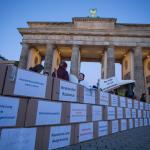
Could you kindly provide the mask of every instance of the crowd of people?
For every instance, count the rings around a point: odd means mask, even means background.
[[[79,73],[77,80],[75,76],[71,78],[71,74],[70,77],[67,71],[67,63],[64,61],[63,60],[60,64],[58,69],[54,69],[54,72],[52,73],[52,77],[54,77],[68,81],[74,80],[75,82],[85,86],[87,86],[85,87],[89,86],[87,82],[83,79],[85,79],[85,74],[81,73]],[[129,84],[125,91],[124,96],[129,98],[136,99],[137,99],[137,98],[134,93],[133,88],[134,90],[134,84]],[[40,73],[44,68],[41,64],[39,64],[34,67],[30,67],[29,70],[32,71]],[[142,93],[141,98],[140,96],[140,101],[145,102],[146,102],[146,93]],[[113,90],[115,91],[110,91],[110,93],[113,93],[119,95],[117,91],[118,90]],[[44,72],[44,74],[49,75],[48,73]],[[93,88],[97,88],[97,86],[93,86]]]

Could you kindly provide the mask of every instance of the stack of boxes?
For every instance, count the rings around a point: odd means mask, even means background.
[[[0,69],[2,70],[2,74],[0,74],[0,148],[8,150],[16,149],[43,150],[54,149],[89,140],[122,131],[138,127],[150,125],[150,104],[142,102],[96,90],[88,89],[80,85],[50,77],[14,67],[9,65],[0,65]]]

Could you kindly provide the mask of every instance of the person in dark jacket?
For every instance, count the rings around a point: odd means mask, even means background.
[[[34,67],[30,67],[29,70],[35,72],[39,73],[45,68],[40,64],[36,65]]]
[[[139,101],[146,102],[146,94],[144,93],[143,92],[140,99],[141,100]]]
[[[59,66],[58,70],[55,69],[53,73],[52,72],[52,77],[54,77],[68,81],[69,81],[69,76],[67,70],[66,72],[67,67],[67,63],[64,61],[63,60]]]

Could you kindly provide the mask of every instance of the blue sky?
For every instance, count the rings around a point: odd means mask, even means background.
[[[84,17],[89,16],[89,8],[97,8],[97,15],[101,17],[112,17],[117,18],[117,21],[123,23],[137,23],[150,24],[150,0],[0,0],[0,21],[1,19],[0,28],[0,54],[5,57],[12,60],[18,60],[21,52],[21,47],[20,43],[22,38],[17,29],[19,27],[27,27],[26,21],[30,21],[71,21],[73,17]],[[94,83],[91,78],[90,72],[88,72],[88,67],[93,66],[92,68],[96,70],[94,74],[98,74],[98,75],[95,75],[96,81],[99,76],[100,69],[99,71],[99,64],[85,64],[81,64],[81,71],[83,70],[87,74],[88,78],[92,84]],[[82,69],[86,67],[87,69]]]

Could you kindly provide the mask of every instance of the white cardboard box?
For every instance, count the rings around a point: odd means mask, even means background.
[[[111,94],[110,102],[110,106],[114,106],[115,107],[116,105],[116,108],[119,104],[118,99],[118,95]]]
[[[108,106],[109,104],[110,97],[109,99],[110,96],[109,93],[104,92],[100,91],[99,97],[101,97],[99,99],[100,103],[99,101],[100,105],[103,105]]]

